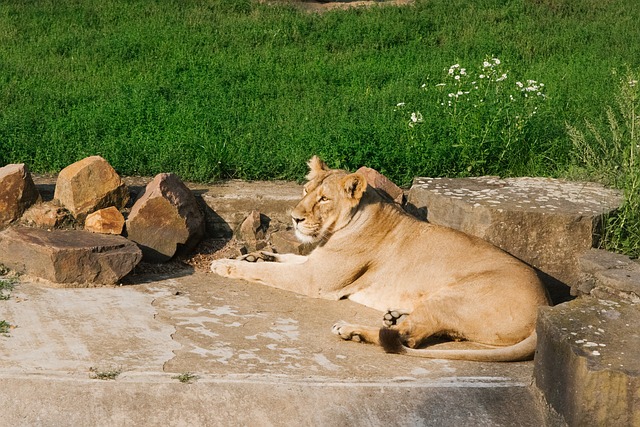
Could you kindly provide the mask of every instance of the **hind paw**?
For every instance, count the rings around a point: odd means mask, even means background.
[[[344,340],[349,340],[357,342],[363,341],[361,334],[355,326],[343,321],[337,321],[332,327],[332,333],[338,336]]]
[[[385,327],[390,327],[395,326],[402,322],[406,319],[409,314],[398,310],[388,310],[383,317],[383,323]]]

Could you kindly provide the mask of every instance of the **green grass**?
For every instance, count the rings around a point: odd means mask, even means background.
[[[228,178],[259,179],[300,179],[305,173],[305,160],[317,153],[332,166],[354,169],[364,164],[377,169],[399,184],[407,185],[414,176],[461,176],[478,174],[565,176],[576,167],[575,148],[564,124],[578,125],[588,119],[603,133],[609,125],[601,119],[618,84],[611,71],[640,68],[640,11],[635,0],[418,0],[413,7],[380,7],[308,15],[291,6],[271,6],[248,0],[71,1],[9,0],[0,3],[0,165],[24,161],[35,172],[54,172],[88,155],[101,154],[123,175],[143,175],[174,171],[186,180],[207,181]],[[499,58],[508,75],[505,85],[482,109],[461,108],[453,118],[441,104],[443,93],[436,92],[435,85],[443,81],[450,66],[457,63],[475,72],[486,58]],[[505,99],[516,82],[530,79],[545,83],[545,99],[533,117],[520,121]],[[420,126],[408,126],[410,115],[418,110],[424,119]],[[403,101],[404,111],[395,107]]]
[[[100,369],[93,367],[89,368],[90,374],[91,379],[109,380],[115,380],[122,372],[122,368],[116,368]]]
[[[178,375],[172,377],[172,379],[175,379],[182,383],[186,384],[190,384],[196,381],[199,377],[193,373],[189,372],[185,372]]]
[[[7,322],[3,320],[1,321],[0,322],[0,335],[8,337],[11,329],[13,328],[13,325],[12,325]]]

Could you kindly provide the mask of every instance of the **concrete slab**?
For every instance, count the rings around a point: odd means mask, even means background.
[[[221,278],[212,274],[185,271],[182,276],[134,276],[134,285],[85,289],[56,289],[29,282],[18,283],[7,301],[0,301],[0,319],[17,326],[0,339],[0,426],[123,425],[209,425],[379,425],[496,426],[505,425],[538,426],[552,423],[532,386],[532,362],[499,364],[419,359],[383,353],[379,347],[342,341],[329,332],[334,321],[341,319],[375,324],[380,323],[380,313],[348,301],[334,302],[307,298],[287,292]],[[181,383],[177,377],[188,372],[198,377],[189,384]],[[114,380],[100,380],[95,377],[108,372],[118,373]]]

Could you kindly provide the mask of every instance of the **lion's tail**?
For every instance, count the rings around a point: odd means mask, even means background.
[[[398,331],[394,329],[382,328],[379,333],[380,344],[387,353],[397,353],[417,357],[440,359],[448,359],[489,362],[506,362],[528,360],[532,358],[536,348],[537,340],[537,335],[535,331],[522,341],[510,346],[486,349],[456,349],[446,350],[424,349],[414,349],[403,345]]]

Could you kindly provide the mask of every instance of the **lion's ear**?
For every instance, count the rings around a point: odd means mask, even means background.
[[[314,155],[307,163],[310,170],[306,177],[308,181],[314,180],[315,178],[329,170],[329,168],[319,157]]]
[[[366,190],[367,186],[367,182],[365,177],[361,174],[357,173],[353,173],[346,176],[342,179],[341,184],[343,190],[344,190],[347,197],[356,200],[360,200],[362,196]]]

